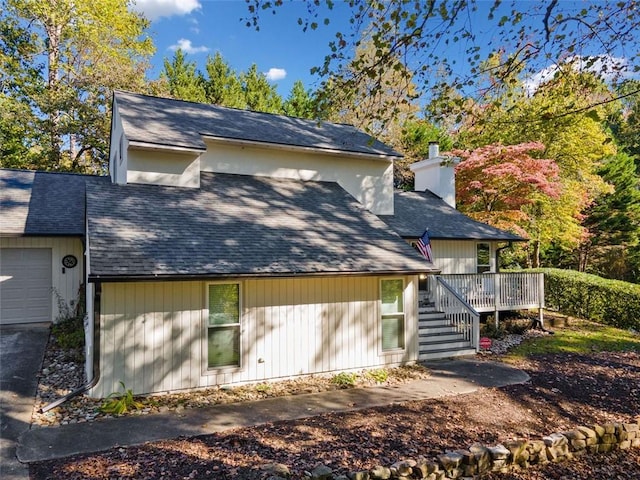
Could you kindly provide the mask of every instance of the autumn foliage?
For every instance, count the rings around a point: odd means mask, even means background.
[[[532,152],[544,152],[545,146],[537,141],[513,145],[492,144],[471,151],[463,150],[456,150],[450,153],[462,159],[456,167],[456,194],[458,206],[461,210],[477,219],[499,227],[511,229],[526,235],[525,225],[529,223],[529,209],[523,207],[534,204],[542,198],[559,198],[562,189],[559,174],[559,168],[554,160],[536,158],[532,156]]]

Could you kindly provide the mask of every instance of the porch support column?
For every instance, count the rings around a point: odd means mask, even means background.
[[[499,307],[500,287],[499,274],[494,272],[493,276],[494,280],[493,285],[494,312],[495,324],[496,330],[499,326]]]
[[[538,289],[539,311],[539,323],[542,329],[544,327],[544,323],[543,312],[545,304],[544,299],[544,273],[538,273]]]

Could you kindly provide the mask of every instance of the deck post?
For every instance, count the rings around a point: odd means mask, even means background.
[[[493,292],[494,310],[495,324],[496,330],[499,326],[499,303],[500,287],[499,274],[494,272],[493,277],[494,280],[493,285]]]
[[[544,328],[544,323],[543,312],[545,304],[544,299],[544,273],[538,273],[538,290],[539,312],[539,323],[542,328]]]

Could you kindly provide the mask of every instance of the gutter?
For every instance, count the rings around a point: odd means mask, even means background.
[[[101,287],[101,283],[96,283],[95,288],[94,302],[93,337],[93,350],[92,377],[89,381],[77,389],[62,397],[46,405],[39,410],[41,414],[59,406],[71,399],[86,392],[95,386],[98,382],[100,378],[99,343],[100,345],[100,309]]]
[[[215,280],[246,278],[281,278],[322,277],[353,276],[382,276],[405,275],[417,275],[427,273],[437,273],[439,269],[426,267],[418,269],[385,270],[347,271],[313,272],[271,272],[229,273],[220,274],[216,273],[200,274],[161,274],[157,275],[141,274],[131,274],[115,275],[111,274],[103,275],[97,274],[89,275],[88,281],[97,283],[106,281],[115,283],[120,282],[153,281],[158,282],[167,281],[206,280],[217,279]]]

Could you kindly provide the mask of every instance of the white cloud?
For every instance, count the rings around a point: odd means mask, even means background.
[[[161,17],[170,17],[176,15],[180,16],[189,14],[196,10],[200,9],[201,5],[199,0],[135,0],[131,7],[135,11],[144,14],[145,17],[151,21],[156,20]]]
[[[562,64],[572,64],[574,71],[585,71],[593,73],[605,81],[610,81],[631,76],[628,66],[627,58],[615,57],[609,55],[591,56],[592,57],[573,56],[566,59]],[[540,85],[552,79],[560,69],[559,65],[555,64],[544,69],[534,74],[531,78],[524,82],[526,92],[530,95],[534,93]]]
[[[188,54],[192,54],[201,53],[209,51],[209,48],[205,46],[199,46],[197,47],[193,46],[191,40],[180,38],[177,43],[168,47],[169,50],[175,51],[179,49]]]
[[[287,74],[286,70],[281,68],[270,68],[266,75],[267,80],[274,81],[276,81],[281,80],[285,78]]]

